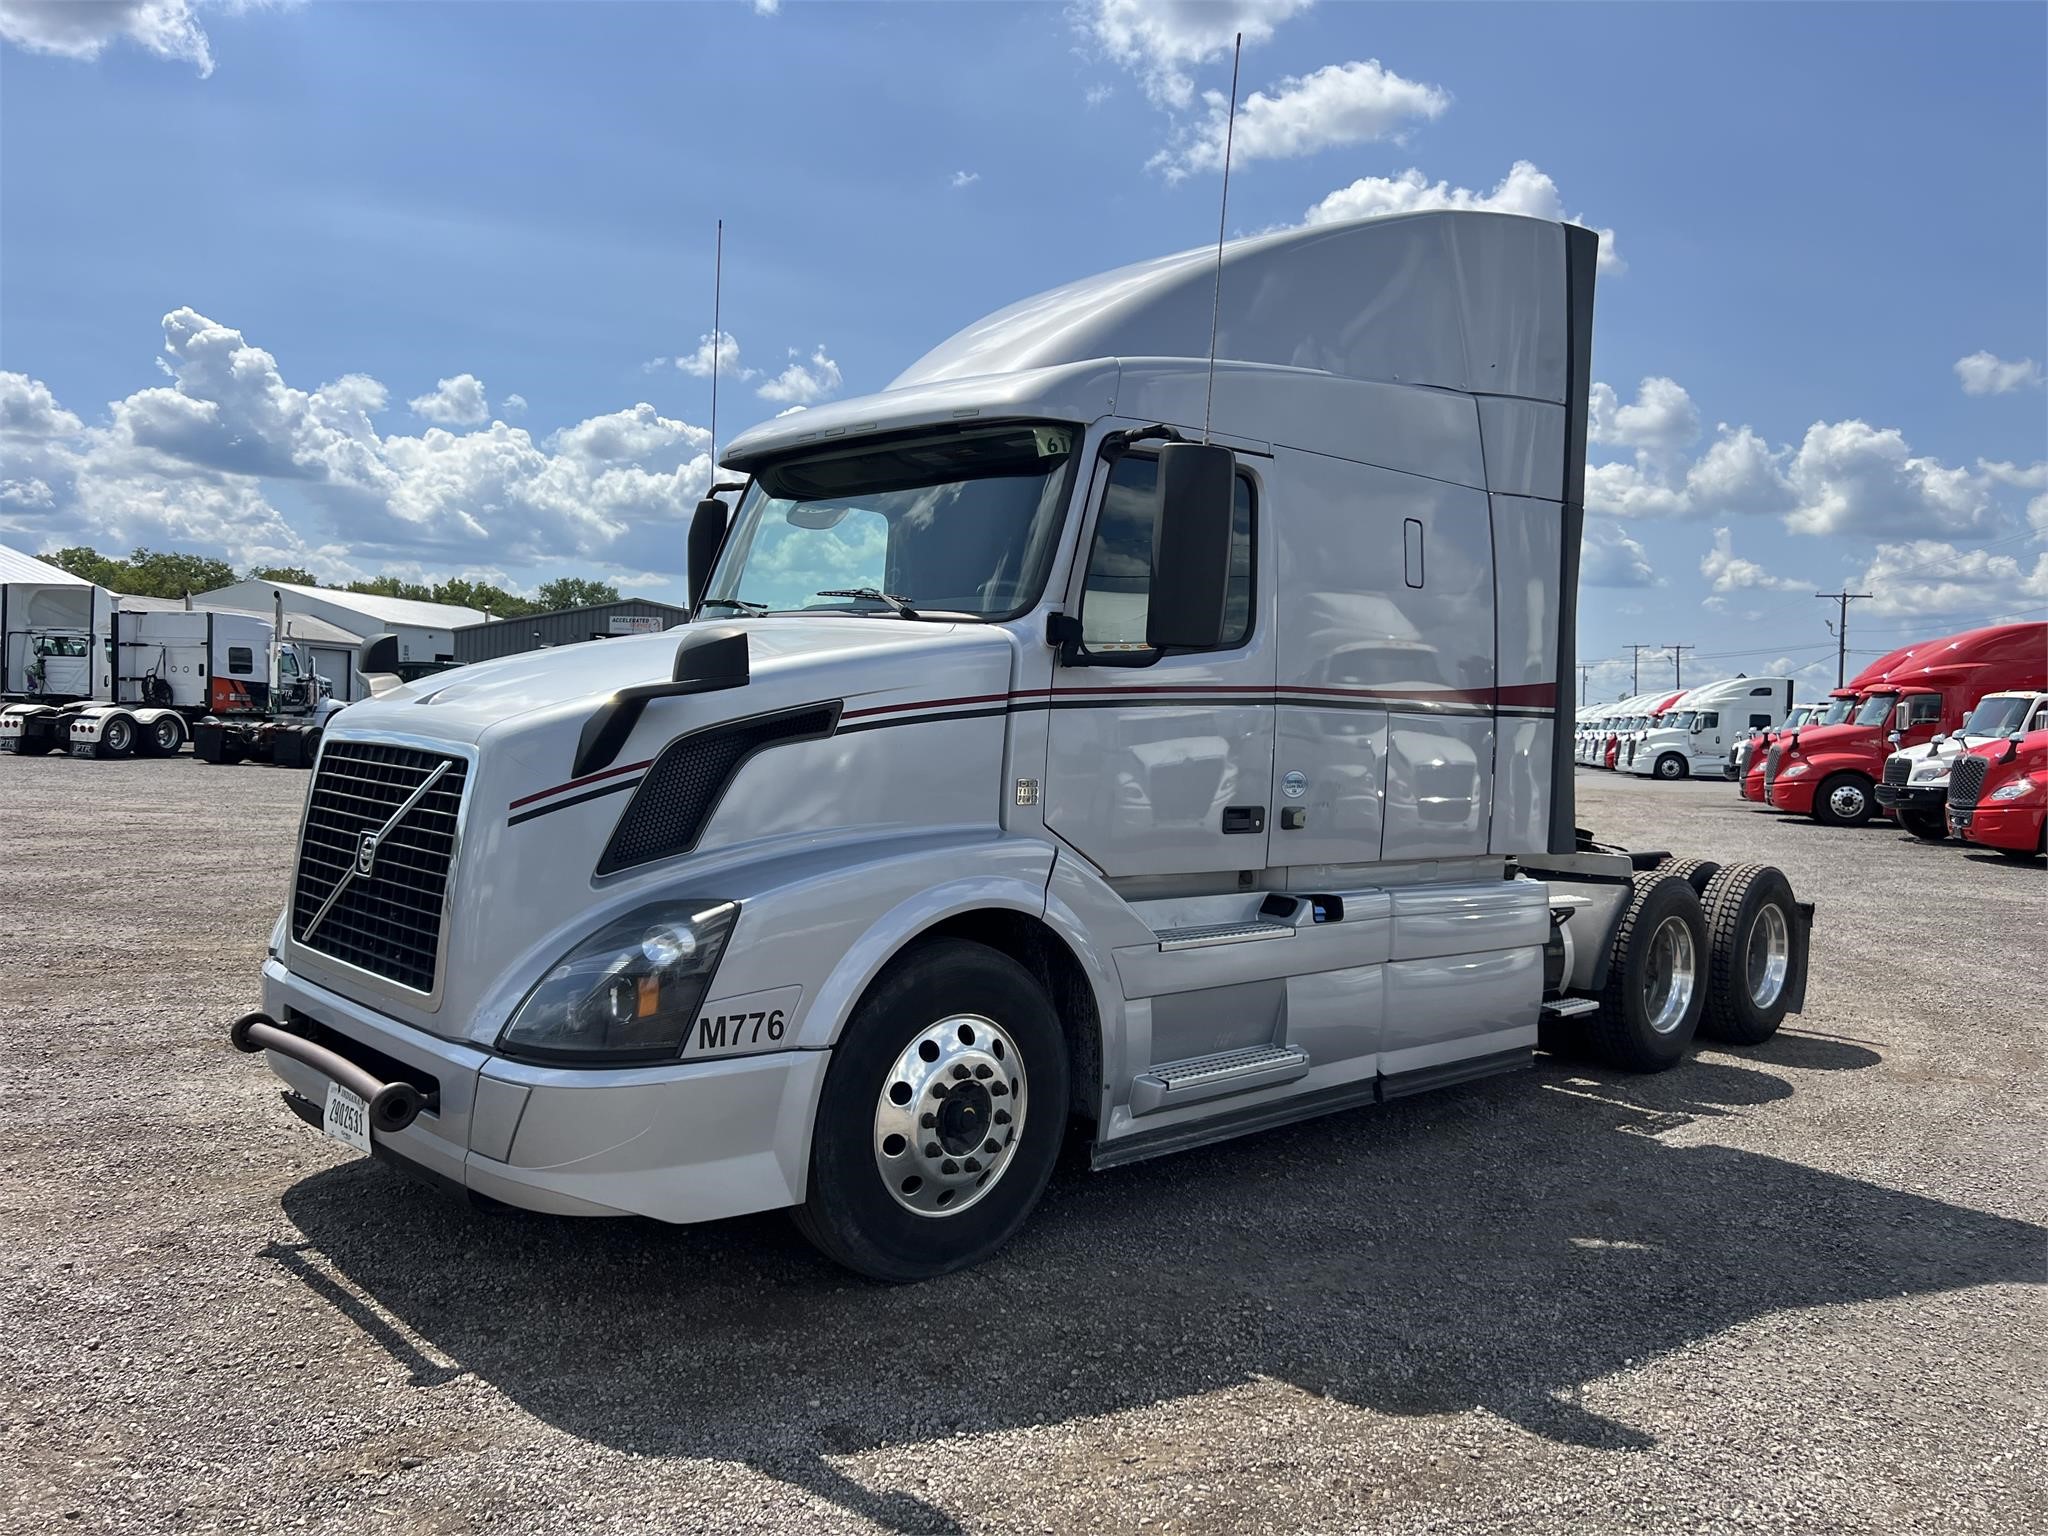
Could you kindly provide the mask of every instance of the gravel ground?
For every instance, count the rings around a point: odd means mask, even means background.
[[[226,1046],[225,1023],[252,1003],[265,936],[282,898],[305,778],[285,770],[211,767],[0,758],[0,1010],[7,1050],[0,1058],[0,1520],[8,1530],[675,1531],[2039,1531],[2048,1526],[2043,1071],[2043,871],[1877,829],[1841,833],[1751,810],[1722,782],[1665,785],[1582,772],[1580,820],[1614,841],[1780,863],[1819,910],[1808,1012],[1763,1049],[1712,1051],[1654,1079],[1559,1064],[1098,1176],[1068,1163],[1024,1237],[992,1265],[926,1286],[884,1289],[832,1269],[775,1216],[686,1230],[475,1212],[323,1140],[282,1108],[274,1078]]]

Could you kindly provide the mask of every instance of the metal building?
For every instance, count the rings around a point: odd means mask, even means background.
[[[619,635],[660,631],[688,620],[686,608],[646,599],[625,599],[617,602],[494,621],[456,629],[453,640],[455,661],[465,664],[533,650]]]

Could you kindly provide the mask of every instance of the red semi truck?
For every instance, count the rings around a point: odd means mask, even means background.
[[[1992,626],[1912,648],[1910,656],[1863,689],[1856,710],[1843,724],[1800,730],[1767,754],[1770,804],[1781,811],[1809,815],[1824,825],[1861,826],[1879,810],[1874,791],[1889,754],[1959,728],[1965,715],[1986,693],[2048,686],[2048,622]]]
[[[2048,728],[1978,747],[1959,759],[1951,772],[1947,812],[1951,830],[1954,836],[1995,850],[2013,859],[2031,859],[2048,851]]]
[[[1771,790],[1777,761],[1783,754],[1786,744],[1799,739],[1803,732],[1839,725],[1851,719],[1871,688],[1882,682],[1890,669],[1909,660],[1922,645],[1902,647],[1877,659],[1842,686],[1830,691],[1825,712],[1815,721],[1796,728],[1765,732],[1747,756],[1741,786],[1744,799],[1768,808],[1772,805]]]

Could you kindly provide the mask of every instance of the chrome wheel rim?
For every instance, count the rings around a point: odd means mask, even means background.
[[[1753,1004],[1761,1010],[1773,1005],[1783,991],[1789,970],[1789,927],[1782,909],[1774,902],[1762,908],[1750,933],[1745,960],[1746,981]]]
[[[1688,1012],[1696,984],[1695,948],[1690,928],[1681,917],[1665,918],[1651,937],[1644,977],[1644,1006],[1651,1029],[1662,1036],[1675,1032]]]
[[[128,744],[129,737],[128,728],[124,722],[117,720],[108,725],[105,735],[105,740],[109,749],[116,752],[124,750]]]
[[[160,721],[156,730],[156,738],[159,746],[165,748],[173,747],[178,743],[179,735],[175,723],[169,720]]]
[[[948,1217],[974,1206],[995,1187],[1014,1159],[1028,1106],[1028,1080],[1014,1040],[997,1023],[981,1015],[956,1013],[934,1023],[916,1034],[882,1078],[874,1121],[873,1151],[884,1184],[899,1205],[921,1216]]]
[[[1829,799],[1830,807],[1836,815],[1846,818],[1852,818],[1861,813],[1864,803],[1864,792],[1856,785],[1840,785],[1832,791]]]

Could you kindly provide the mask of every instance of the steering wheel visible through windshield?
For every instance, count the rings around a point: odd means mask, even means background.
[[[923,617],[993,619],[1011,618],[1035,602],[1056,540],[1080,432],[1067,426],[1017,425],[948,431],[842,448],[763,467],[742,500],[702,606],[744,613],[823,611],[896,614],[900,605],[882,600],[883,593]]]

